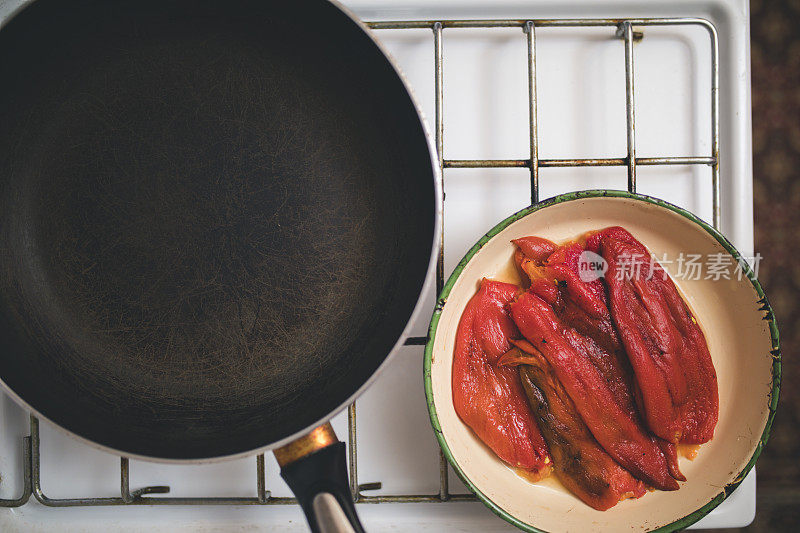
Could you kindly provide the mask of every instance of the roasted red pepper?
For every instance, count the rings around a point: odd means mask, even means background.
[[[514,285],[484,279],[479,290],[468,303],[461,317],[457,332],[452,376],[453,402],[457,414],[498,457],[512,466],[530,471],[534,479],[544,477],[550,473],[552,465],[546,446],[529,406],[516,369],[498,365],[498,358],[512,347],[508,339],[519,335],[506,307],[515,297],[520,289]]]
[[[536,292],[543,298],[552,303],[557,299],[557,285],[568,290],[575,302],[589,314],[597,318],[603,318],[608,316],[605,293],[602,283],[599,279],[588,282],[581,281],[579,274],[579,258],[584,249],[580,243],[572,242],[560,247],[545,239],[528,237],[511,241],[518,245],[514,260],[527,286],[536,284]],[[543,244],[548,242],[552,247]]]
[[[602,367],[596,361],[609,362],[610,355],[592,338],[581,333],[558,317],[551,306],[534,293],[529,291],[519,297],[511,306],[511,315],[521,334],[544,356],[595,438],[610,456],[636,477],[661,490],[676,490],[679,486],[670,473],[670,467],[662,450],[656,441],[641,425],[635,412],[621,397],[616,383],[607,379]]]
[[[554,471],[566,488],[590,506],[601,511],[609,509],[625,498],[640,498],[646,491],[645,485],[620,466],[597,442],[577,411],[574,404],[555,375],[551,367],[540,353],[525,354],[518,348],[514,348],[500,359],[503,364],[519,365],[519,373],[530,404],[550,450],[554,463]]]
[[[700,444],[712,439],[719,408],[717,378],[705,338],[694,316],[684,301],[667,273],[651,256],[647,248],[621,227],[612,227],[602,231],[590,242],[608,263],[608,270],[605,276],[611,313],[633,368],[640,393],[641,407],[648,426],[653,433],[672,443]]]
[[[542,262],[550,256],[559,247],[554,243],[544,238],[532,236],[516,239],[512,241],[517,247],[521,254],[531,260],[538,262]]]
[[[569,243],[548,256],[538,253],[538,261],[530,260],[522,247],[517,251],[525,256],[518,260],[518,264],[528,277],[535,278],[531,283],[530,290],[551,305],[556,315],[562,322],[571,326],[580,334],[593,340],[601,349],[588,352],[591,361],[608,384],[621,409],[641,425],[642,421],[635,399],[636,385],[628,358],[611,319],[604,287],[600,278],[590,281],[583,281],[579,275],[578,258],[585,248],[577,243]],[[658,438],[654,439],[665,455],[669,473],[675,480],[686,481],[679,468],[675,446]],[[585,247],[598,249],[599,233],[588,236]],[[552,291],[556,288],[555,297]]]

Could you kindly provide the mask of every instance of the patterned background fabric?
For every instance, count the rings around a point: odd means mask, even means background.
[[[800,526],[800,388],[796,385],[800,379],[800,366],[796,358],[800,331],[797,327],[800,310],[800,244],[796,224],[800,225],[800,182],[797,178],[800,165],[800,0],[751,0],[751,41],[755,247],[763,257],[758,275],[775,310],[781,335],[783,378],[780,402],[770,439],[757,464],[757,497],[756,520],[746,531],[797,531]]]

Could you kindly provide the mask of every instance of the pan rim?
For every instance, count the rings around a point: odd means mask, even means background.
[[[225,455],[202,458],[165,458],[128,452],[93,441],[74,432],[55,422],[25,401],[0,378],[0,390],[21,407],[29,412],[30,416],[46,422],[52,427],[78,441],[93,448],[122,457],[162,464],[208,464],[249,457],[267,452],[285,445],[301,437],[314,428],[328,421],[340,413],[351,404],[368,388],[372,385],[386,368],[410,335],[410,330],[423,310],[423,297],[434,283],[435,271],[441,239],[443,214],[442,209],[443,199],[442,176],[438,153],[431,128],[416,96],[406,77],[384,45],[379,41],[371,30],[348,8],[338,0],[320,0],[330,4],[337,9],[365,34],[392,68],[403,87],[417,115],[428,150],[432,172],[435,211],[431,249],[423,283],[420,287],[415,305],[402,331],[390,351],[368,379],[364,382],[345,400],[322,417],[306,427],[283,438],[259,447]],[[7,15],[0,23],[0,31],[12,20],[37,0],[29,0]]]
[[[770,353],[772,357],[771,383],[766,424],[752,455],[742,470],[713,499],[690,513],[654,530],[660,532],[669,532],[683,529],[698,521],[719,505],[738,487],[755,464],[768,440],[778,404],[781,381],[781,359],[779,333],[774,312],[762,287],[749,265],[734,246],[716,229],[689,211],[659,198],[621,190],[597,189],[567,193],[547,199],[518,211],[497,224],[482,237],[468,251],[452,272],[439,295],[429,326],[428,339],[424,352],[423,373],[426,399],[430,421],[435,435],[444,455],[463,483],[497,516],[526,532],[546,533],[542,530],[522,521],[503,509],[482,492],[468,477],[458,463],[448,445],[440,424],[433,396],[432,375],[433,348],[440,318],[450,293],[467,264],[484,245],[508,226],[530,214],[553,205],[584,199],[609,197],[633,199],[665,208],[684,217],[699,226],[713,237],[732,257],[743,265],[743,270],[763,305],[769,327],[772,346]]]

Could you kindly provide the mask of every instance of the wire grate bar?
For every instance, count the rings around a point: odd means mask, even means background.
[[[371,29],[377,30],[392,29],[430,29],[436,24],[440,24],[442,28],[499,28],[524,27],[530,21],[537,27],[599,27],[606,26],[617,27],[625,21],[635,26],[700,25],[713,28],[712,22],[702,18],[684,17],[682,18],[619,18],[597,19],[519,19],[451,20],[369,21],[364,23]]]
[[[438,158],[439,174],[438,178],[443,192],[444,190],[443,170],[444,152],[443,144],[444,140],[443,107],[443,64],[442,41],[442,25],[439,21],[433,24],[434,45],[435,85],[435,138]],[[436,275],[436,295],[440,293],[444,285],[444,205],[443,200],[438,207],[442,222],[440,236]]]
[[[353,402],[348,408],[348,451],[350,488],[351,494],[355,502],[359,502],[359,490],[357,468],[357,443],[356,410],[356,402]]]
[[[443,178],[444,160],[444,141],[443,133],[444,129],[443,108],[443,73],[442,22],[434,22],[432,26],[434,38],[435,112],[435,124],[437,153],[439,165],[439,177],[443,194],[442,199],[438,207],[441,213],[442,229],[440,236],[438,260],[437,264],[436,295],[440,294],[444,285],[444,182]],[[449,497],[449,475],[447,461],[441,449],[439,453],[440,487],[439,497],[441,501],[447,501]]]
[[[625,45],[625,63],[626,97],[627,145],[628,151],[627,160],[628,182],[628,190],[631,192],[636,192],[636,169],[635,146],[635,115],[634,92],[634,73],[633,50],[633,30],[630,22],[624,22],[620,25],[618,33],[623,37]]]
[[[528,168],[532,166],[532,161],[528,159],[501,159],[449,160],[445,159],[443,168]],[[549,167],[593,167],[628,166],[628,158],[596,158],[594,159],[540,159],[537,164],[538,168]],[[647,158],[635,158],[636,166],[675,165],[715,165],[717,160],[713,157],[651,157]]]
[[[529,122],[530,156],[529,164],[531,177],[530,176],[531,200],[532,205],[539,202],[539,170],[538,147],[537,100],[536,69],[536,56],[535,25],[532,21],[528,21],[524,28],[527,38],[528,68],[529,102]]]
[[[442,503],[452,501],[476,501],[476,497],[472,494],[450,494],[446,500],[441,499],[439,495],[406,495],[380,496],[361,496],[358,503],[435,503],[437,502]]]
[[[23,437],[23,488],[22,493],[18,498],[12,499],[0,499],[0,507],[12,508],[21,506],[28,502],[32,493],[31,478],[31,451],[30,436]]]
[[[707,165],[712,167],[713,225],[718,228],[720,219],[719,146],[719,51],[717,30],[710,21],[699,18],[611,18],[607,19],[517,19],[383,21],[365,22],[366,26],[374,30],[393,29],[427,29],[433,32],[435,109],[435,142],[437,151],[440,186],[444,189],[443,172],[450,168],[530,168],[531,200],[537,203],[539,195],[539,169],[547,167],[597,167],[626,166],[628,170],[628,186],[631,191],[636,189],[636,167],[652,165]],[[620,158],[540,159],[538,148],[536,45],[536,29],[560,27],[609,27],[617,29],[617,36],[624,40],[626,75],[627,156]],[[442,38],[444,28],[522,28],[527,42],[528,99],[529,107],[529,155],[524,159],[444,159],[444,91]],[[707,156],[653,157],[636,157],[635,148],[633,43],[643,35],[632,27],[697,25],[707,29],[711,44],[711,154]],[[25,504],[32,496],[41,504],[52,507],[99,506],[108,505],[284,505],[297,503],[295,498],[273,497],[266,487],[265,454],[256,455],[256,495],[252,497],[184,497],[156,496],[170,492],[168,486],[152,486],[130,490],[130,464],[128,458],[120,457],[120,496],[73,498],[50,498],[43,492],[41,478],[39,420],[30,416],[30,435],[23,439],[23,466],[24,484],[22,495],[17,499],[0,500],[0,507],[17,507]],[[360,484],[358,480],[358,461],[356,407],[354,402],[348,409],[348,457],[350,473],[350,489],[356,502],[368,504],[473,501],[477,498],[471,494],[450,494],[449,489],[449,467],[443,452],[439,449],[439,490],[438,494],[386,495],[366,495],[361,492],[381,489],[381,482]],[[444,284],[444,232],[442,227],[436,270],[436,286],[438,295]],[[408,337],[404,345],[417,346],[426,345],[427,337]],[[440,214],[444,212],[443,200],[437,207]]]
[[[711,127],[712,149],[712,157],[715,161],[712,165],[712,224],[715,229],[719,229],[720,223],[720,189],[719,176],[720,172],[719,161],[719,57],[718,35],[715,26],[710,23],[703,25],[709,33],[711,49],[711,110],[712,118]]]
[[[267,502],[271,495],[270,491],[266,490],[265,460],[264,453],[257,455],[257,498],[259,503],[262,504]]]

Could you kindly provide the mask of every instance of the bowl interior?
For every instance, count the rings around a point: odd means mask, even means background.
[[[549,205],[510,223],[475,253],[457,277],[448,283],[450,290],[431,341],[429,396],[450,460],[490,507],[507,519],[524,528],[565,531],[606,530],[647,530],[663,527],[689,516],[721,496],[737,479],[760,446],[760,441],[769,418],[773,386],[773,338],[761,297],[745,275],[738,279],[734,260],[729,270],[731,279],[705,279],[706,268],[698,281],[676,276],[678,263],[663,263],[697,317],[704,332],[718,376],[720,403],[720,416],[714,439],[701,447],[695,460],[681,459],[681,467],[688,480],[675,492],[655,491],[638,500],[624,501],[605,513],[594,510],[569,493],[553,476],[535,485],[523,479],[499,460],[454,413],[451,390],[451,371],[456,330],[462,311],[484,277],[518,283],[512,259],[514,248],[510,240],[527,235],[543,236],[556,242],[572,239],[587,231],[617,225],[625,227],[656,255],[677,261],[680,254],[701,254],[701,263],[714,254],[732,255],[707,231],[691,219],[660,205],[629,197],[587,197]],[[686,521],[698,520],[703,514],[697,513]]]

